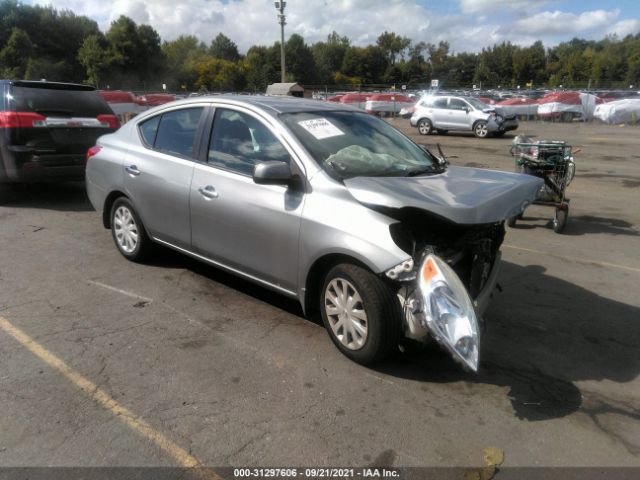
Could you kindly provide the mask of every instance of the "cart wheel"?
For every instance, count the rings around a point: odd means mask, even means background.
[[[507,224],[508,226],[513,228],[516,225],[517,221],[517,216],[512,216],[507,219]]]
[[[552,226],[555,233],[561,233],[564,229],[566,225],[568,217],[568,205],[563,205],[556,208]]]

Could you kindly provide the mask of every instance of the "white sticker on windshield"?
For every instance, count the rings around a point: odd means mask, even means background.
[[[320,119],[307,120],[298,122],[300,126],[306,130],[319,140],[336,136],[344,135],[344,133],[334,125],[324,118],[318,118]]]

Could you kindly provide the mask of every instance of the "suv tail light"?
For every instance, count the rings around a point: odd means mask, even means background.
[[[97,116],[97,120],[109,128],[117,129],[120,127],[120,123],[118,119],[115,115],[107,114],[102,114],[104,115],[99,115]]]
[[[102,147],[98,145],[94,145],[87,150],[86,157],[86,161],[88,162],[90,158],[94,156],[99,153],[102,149]]]
[[[18,112],[7,111],[3,112],[0,112],[0,128],[20,128],[43,127],[45,126],[46,118],[45,116],[31,112]]]

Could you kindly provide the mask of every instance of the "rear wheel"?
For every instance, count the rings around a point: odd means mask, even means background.
[[[427,119],[420,119],[418,123],[418,130],[420,134],[425,135],[429,135],[432,131],[433,127],[431,121]]]
[[[561,116],[561,122],[571,122],[573,119],[573,114],[570,112],[563,112]]]
[[[568,217],[568,205],[564,205],[559,207],[556,207],[555,212],[554,218],[552,222],[552,227],[555,233],[562,233],[566,226]]]
[[[474,126],[474,133],[477,138],[485,138],[487,137],[489,132],[488,131],[487,123],[484,121],[478,121]]]
[[[111,211],[111,229],[113,238],[117,248],[124,257],[130,260],[138,262],[148,258],[152,250],[153,245],[145,230],[143,225],[130,200],[125,197],[120,197],[113,203]]]
[[[324,324],[333,342],[343,354],[360,364],[371,364],[385,359],[397,350],[400,328],[400,305],[397,297],[383,281],[371,272],[359,266],[347,263],[336,265],[326,274],[320,297],[320,309]]]
[[[516,225],[518,216],[512,216],[507,219],[507,224],[509,227],[513,227]]]

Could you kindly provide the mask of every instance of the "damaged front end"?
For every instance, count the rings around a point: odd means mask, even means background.
[[[421,342],[433,338],[447,350],[466,368],[477,372],[479,361],[481,316],[487,307],[496,284],[500,255],[499,250],[505,235],[504,222],[467,226],[460,226],[412,209],[405,209],[392,215],[401,220],[391,226],[391,235],[398,246],[411,255],[411,259],[387,271],[385,276],[401,285],[398,292],[403,310],[404,333],[407,338]]]

